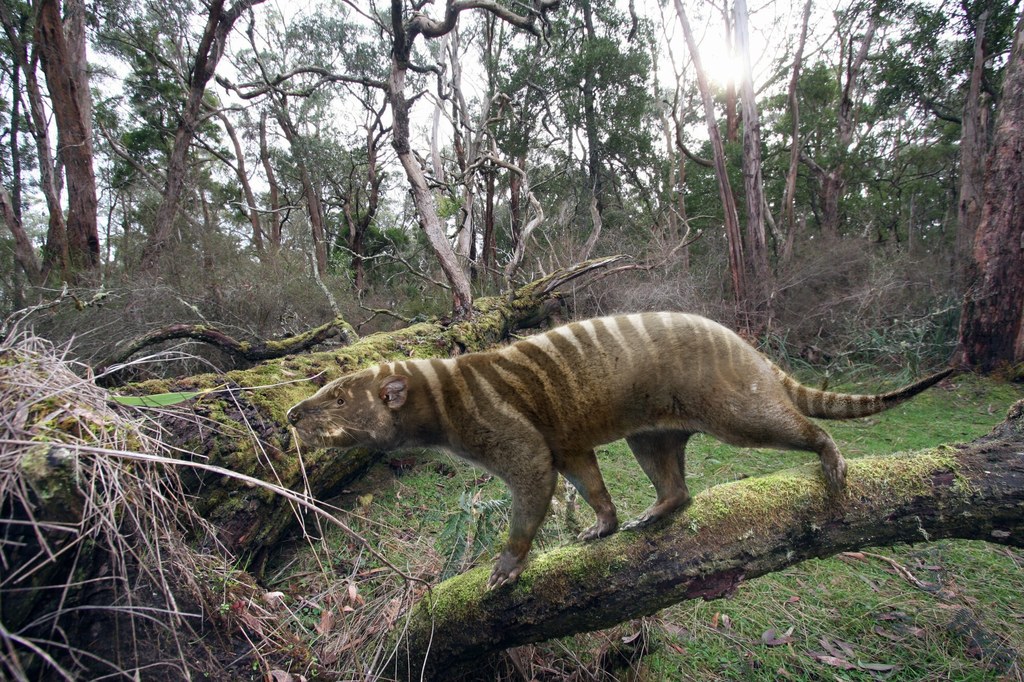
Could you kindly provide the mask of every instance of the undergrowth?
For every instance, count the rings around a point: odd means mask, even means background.
[[[148,666],[187,676],[198,658],[188,642],[202,625],[200,608],[209,590],[196,576],[230,573],[229,561],[212,540],[216,535],[191,510],[177,477],[156,465],[123,459],[118,453],[141,451],[165,453],[158,435],[137,415],[127,414],[108,403],[106,392],[73,370],[87,371],[67,361],[63,351],[32,335],[14,330],[0,344],[0,538],[2,621],[0,625],[0,669],[13,679],[75,679],[103,675],[131,678]],[[196,552],[183,539],[188,534],[209,539],[206,551]]]

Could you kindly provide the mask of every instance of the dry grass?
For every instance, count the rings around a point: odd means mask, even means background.
[[[295,680],[321,673],[376,680],[393,662],[399,647],[389,633],[401,630],[410,605],[427,588],[413,576],[423,567],[397,568],[339,518],[339,511],[315,503],[310,496],[196,461],[178,460],[161,441],[156,411],[116,404],[92,379],[88,367],[70,362],[65,351],[30,333],[14,330],[0,341],[0,621],[0,678],[33,679],[132,678],[191,679],[214,674],[217,679],[248,679],[255,671]],[[305,526],[310,563],[302,589],[275,590],[257,584],[216,541],[215,530],[193,512],[178,475],[181,466],[196,467],[245,480],[288,498]],[[328,524],[341,530],[357,560],[344,572],[335,565],[338,552],[321,539]],[[380,539],[395,529],[370,527],[367,531]]]
[[[178,478],[163,466],[111,456],[121,452],[161,452],[163,447],[146,420],[108,404],[106,391],[93,384],[86,368],[69,363],[63,351],[29,333],[15,330],[0,342],[0,536],[0,602],[2,606],[0,668],[13,679],[49,678],[78,679],[85,673],[133,677],[141,666],[154,665],[184,677],[195,656],[181,636],[200,618],[195,611],[205,592],[197,577],[225,569],[226,559],[201,519],[191,514]],[[140,646],[142,633],[155,633],[162,643],[170,643],[175,660],[154,660],[152,648]],[[200,554],[185,544],[186,535],[207,538],[210,549]]]

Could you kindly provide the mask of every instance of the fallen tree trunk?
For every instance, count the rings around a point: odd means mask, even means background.
[[[274,483],[324,500],[374,462],[377,453],[366,451],[303,450],[300,454],[294,447],[285,416],[287,409],[327,382],[343,374],[377,362],[414,357],[444,357],[487,348],[507,339],[515,331],[538,326],[560,308],[558,289],[581,278],[598,276],[623,257],[606,257],[570,267],[523,286],[504,296],[477,299],[472,319],[454,323],[444,321],[426,322],[392,332],[372,335],[343,348],[270,360],[246,370],[143,382],[123,387],[121,393],[131,396],[163,396],[149,403],[160,408],[150,412],[162,429],[162,441],[188,458]],[[269,549],[285,538],[297,522],[292,502],[270,492],[210,472],[190,468],[181,474],[188,491],[193,495],[195,510],[221,530],[221,539],[231,551],[254,555],[256,574]]]
[[[515,586],[485,590],[491,566],[481,567],[444,582],[426,593],[411,615],[397,673],[407,677],[448,678],[470,665],[477,672],[487,655],[510,647],[603,628],[651,613],[686,599],[728,597],[739,583],[811,559],[865,547],[929,541],[945,538],[979,539],[1019,547],[1024,546],[1024,401],[1019,401],[991,434],[965,445],[945,446],[910,454],[849,460],[848,493],[842,504],[830,503],[817,465],[716,486],[698,494],[689,510],[652,529],[620,532],[601,541],[564,547],[535,556]]]

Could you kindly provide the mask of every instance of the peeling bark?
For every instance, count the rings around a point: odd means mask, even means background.
[[[974,242],[973,260],[968,273],[968,288],[964,296],[956,357],[959,364],[983,371],[990,371],[1024,362],[1024,16],[1016,26],[1011,56],[1006,68],[1001,99],[997,113],[994,139],[988,161],[983,194],[984,200]]]
[[[729,596],[740,583],[813,558],[826,557],[863,547],[953,538],[979,539],[1022,548],[1024,540],[1024,400],[1013,406],[1006,420],[986,436],[966,445],[945,446],[910,454],[849,460],[847,497],[839,504],[829,501],[817,465],[716,486],[697,495],[690,508],[661,525],[638,531],[623,531],[601,541],[564,547],[534,557],[517,585],[486,591],[488,565],[453,578],[428,591],[411,615],[400,659],[411,662],[411,677],[418,677],[425,658],[426,679],[447,678],[470,666],[479,671],[484,657],[509,647],[594,630],[652,613],[688,598],[716,599]]]

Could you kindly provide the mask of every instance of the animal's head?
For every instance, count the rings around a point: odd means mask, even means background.
[[[312,396],[298,403],[288,411],[287,420],[297,431],[301,441],[314,446],[344,448],[362,446],[387,448],[394,446],[397,436],[396,411],[405,403],[408,393],[408,378],[372,368],[342,377],[324,386]]]

